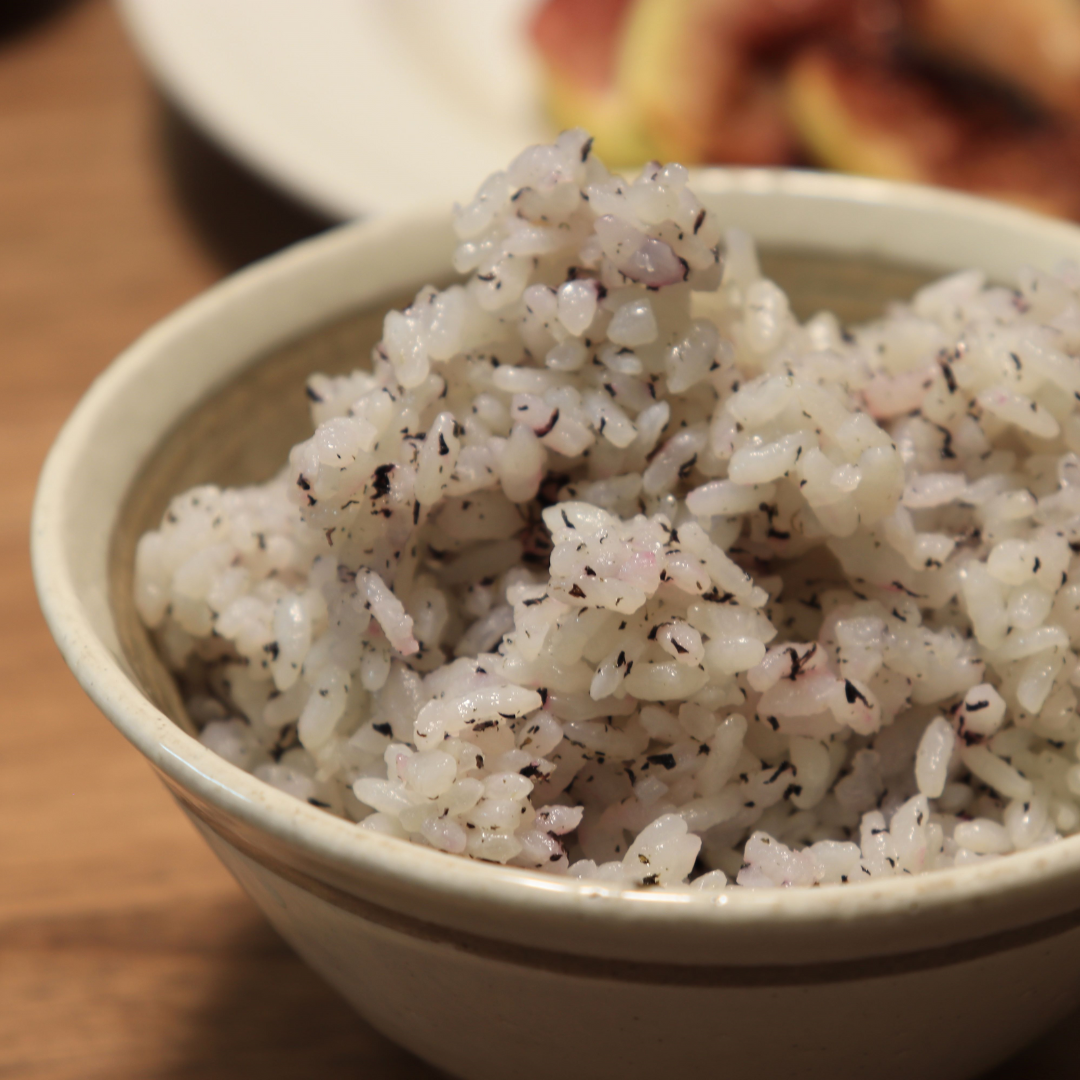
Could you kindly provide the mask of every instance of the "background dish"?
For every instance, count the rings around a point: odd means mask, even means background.
[[[467,199],[481,180],[546,133],[535,87],[533,61],[521,26],[532,5],[529,0],[464,0],[444,5],[415,0],[322,0],[314,5],[295,0],[117,0],[131,38],[163,91],[186,115],[245,164],[309,206],[338,219],[401,209],[418,203]]]

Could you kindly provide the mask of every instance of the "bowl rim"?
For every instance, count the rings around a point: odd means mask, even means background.
[[[104,714],[170,781],[233,818],[346,873],[383,885],[391,882],[424,904],[434,895],[452,898],[459,907],[509,912],[513,917],[587,927],[618,935],[622,930],[663,935],[677,913],[681,935],[871,923],[884,927],[921,912],[952,918],[993,902],[1010,907],[1013,925],[1042,917],[1032,900],[1048,890],[1056,893],[1048,915],[1076,908],[1080,901],[1062,907],[1069,886],[1080,883],[1080,834],[1049,846],[959,868],[870,882],[857,888],[727,890],[716,895],[686,890],[634,890],[467,860],[418,845],[364,831],[273,788],[207,750],[149,702],[96,631],[65,556],[64,499],[77,479],[81,462],[117,395],[144,380],[180,342],[216,323],[226,323],[238,304],[317,273],[321,265],[369,257],[404,233],[446,229],[449,214],[442,210],[390,216],[338,227],[232,275],[166,317],[120,354],[93,383],[59,433],[42,469],[33,508],[31,542],[34,579],[47,623],[70,668]],[[691,184],[705,195],[747,197],[813,210],[829,203],[866,207],[870,213],[941,216],[1074,248],[1080,259],[1080,228],[1035,213],[954,192],[872,179],[789,170],[713,169],[696,171]],[[453,921],[467,917],[455,911],[431,917]]]

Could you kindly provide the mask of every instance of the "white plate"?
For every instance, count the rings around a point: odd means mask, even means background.
[[[526,145],[548,136],[539,107],[533,63],[522,29],[533,0],[117,0],[137,48],[166,93],[192,121],[251,168],[302,201],[337,219],[396,210],[418,203],[468,199],[487,174],[503,166]]]

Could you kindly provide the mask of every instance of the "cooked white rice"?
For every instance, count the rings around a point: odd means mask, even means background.
[[[308,382],[315,431],[271,483],[232,491],[205,486],[179,496],[136,552],[136,604],[182,682],[203,743],[266,782],[368,829],[464,856],[632,886],[761,887],[850,883],[965,864],[1052,842],[1080,827],[1076,653],[1080,629],[1080,270],[1020,271],[1015,288],[988,286],[980,272],[959,273],[924,289],[876,323],[846,330],[827,312],[799,325],[782,290],[761,276],[752,242],[700,206],[680,165],[650,166],[632,184],[608,173],[578,130],[521,155],[456,213],[458,286],[423,289],[406,311],[390,313],[369,369]]]

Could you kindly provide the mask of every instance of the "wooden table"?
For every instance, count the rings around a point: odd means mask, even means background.
[[[377,1036],[293,957],[203,845],[136,752],[104,721],[65,669],[39,614],[29,575],[27,539],[32,492],[43,457],[60,424],[95,375],[144,328],[238,264],[322,224],[256,186],[226,163],[162,106],[145,79],[107,0],[60,4],[17,32],[0,24],[0,443],[4,514],[0,519],[0,678],[5,691],[0,719],[0,1080],[155,1080],[159,1078],[420,1078],[436,1074]],[[995,1077],[1075,1077],[1076,1018]]]
[[[0,1078],[62,1079],[424,1077],[432,1072],[375,1034],[285,948],[187,823],[137,753],[105,722],[66,670],[39,614],[29,575],[27,540],[32,493],[41,462],[58,428],[94,376],[143,329],[243,260],[318,225],[229,174],[161,105],[147,83],[108,2],[62,4],[40,21],[0,37],[0,454],[6,462],[0,535],[0,679],[5,690],[0,718]]]

